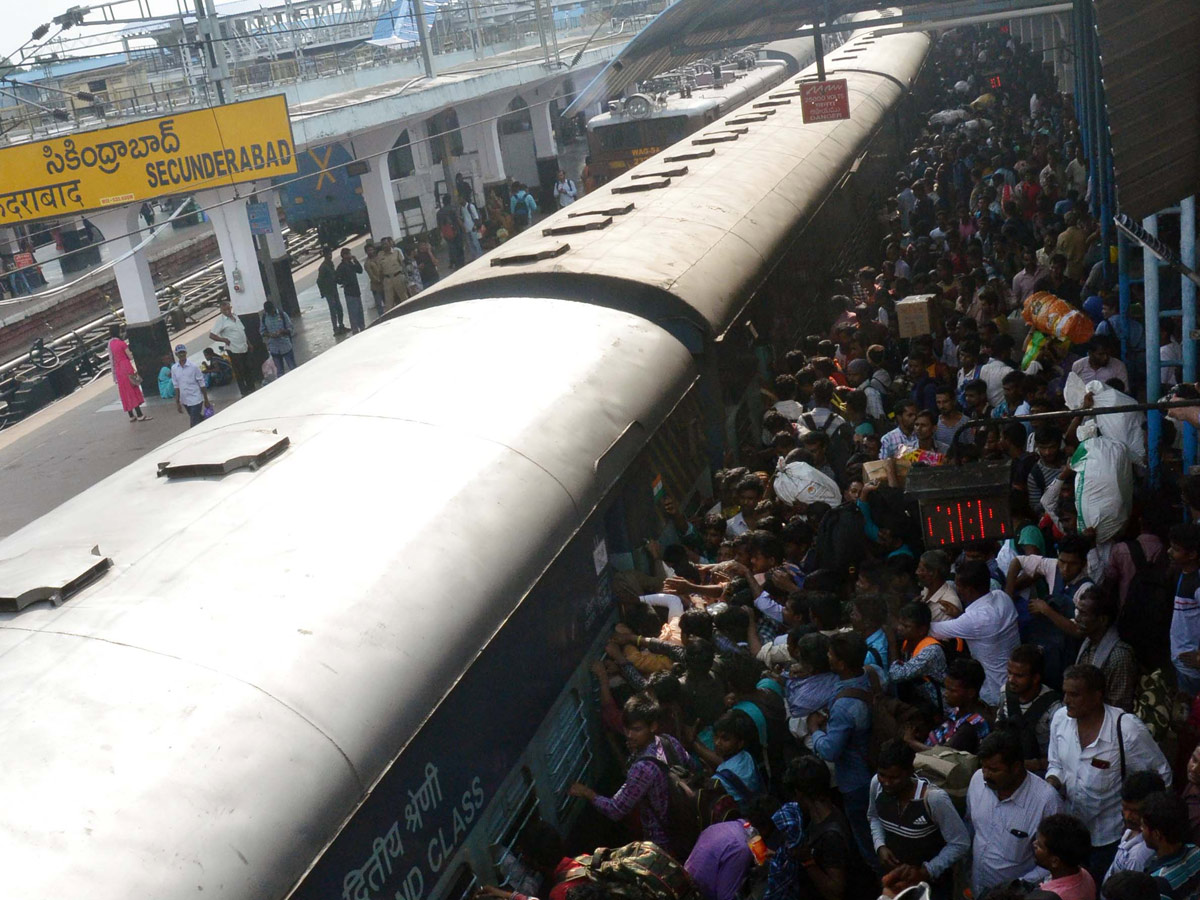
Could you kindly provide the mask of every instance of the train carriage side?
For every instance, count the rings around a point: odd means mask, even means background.
[[[0,787],[6,799],[0,856],[22,861],[5,872],[5,898],[87,897],[99,900],[209,896],[237,899],[441,897],[474,872],[487,878],[529,811],[562,828],[579,809],[564,790],[587,767],[596,722],[585,669],[612,615],[611,566],[654,521],[652,487],[665,448],[695,447],[694,364],[682,346],[657,326],[619,311],[532,298],[431,309],[366,332],[168,443],[0,543],[0,588],[94,565],[93,544],[114,564],[58,607],[41,604],[0,615],[0,654],[7,691],[0,698]],[[287,440],[290,445],[255,469],[217,475],[225,460]],[[698,453],[694,463],[665,473],[680,491],[708,474]],[[159,464],[170,461],[179,477],[157,476]]]
[[[707,375],[702,388],[712,460],[747,436],[758,415],[753,377],[756,340],[782,312],[798,331],[824,313],[821,299],[864,248],[882,235],[882,224],[873,218],[880,192],[887,189],[919,117],[910,114],[931,42],[924,32],[876,36],[870,30],[857,32],[825,60],[829,77],[847,79],[851,114],[847,121],[803,123],[798,84],[815,76],[815,68],[650,159],[636,171],[612,181],[417,296],[391,315],[471,298],[534,295],[613,306],[657,322],[697,353],[716,358],[701,364]]]

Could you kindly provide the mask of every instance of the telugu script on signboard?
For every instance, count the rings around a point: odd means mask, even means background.
[[[804,124],[844,120],[850,118],[848,84],[845,79],[833,79],[824,81],[800,84],[802,116]]]
[[[285,98],[279,95],[19,145],[0,150],[0,225],[70,214],[153,198],[284,175],[298,171]]]

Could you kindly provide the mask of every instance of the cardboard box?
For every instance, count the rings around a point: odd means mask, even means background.
[[[875,481],[881,484],[887,484],[887,460],[875,460],[863,463],[863,476],[865,482]],[[912,467],[912,462],[902,459],[898,459],[894,461],[898,481],[901,486],[905,484],[908,473]]]
[[[915,295],[895,303],[899,336],[905,338],[932,334],[935,322],[936,308],[935,295]]]

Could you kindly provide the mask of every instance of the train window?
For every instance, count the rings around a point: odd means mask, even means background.
[[[676,142],[689,131],[687,116],[679,115],[615,123],[610,125],[605,125],[595,129],[602,151],[618,151],[667,146]]]
[[[548,769],[560,812],[571,802],[566,792],[573,782],[581,780],[593,759],[583,700],[577,691],[572,690],[560,710],[547,743],[546,756]]]
[[[528,767],[522,767],[520,781],[501,799],[504,815],[491,846],[491,853],[501,883],[506,884],[519,891],[532,894],[539,888],[540,876],[528,868],[520,859],[518,845],[524,830],[531,822],[539,820],[539,806],[532,775]]]
[[[398,138],[388,156],[389,177],[394,180],[411,176],[416,170],[408,129],[405,129]]]
[[[469,866],[465,865],[460,866],[448,888],[441,896],[441,900],[472,900],[479,886],[479,881]]]

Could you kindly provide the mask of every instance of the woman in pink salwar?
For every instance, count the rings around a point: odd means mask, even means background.
[[[121,337],[121,327],[114,323],[110,328],[110,338],[108,345],[113,377],[118,389],[122,407],[127,413],[131,422],[143,422],[153,418],[143,413],[144,396],[141,387],[141,379],[134,366],[133,355],[125,341]]]

